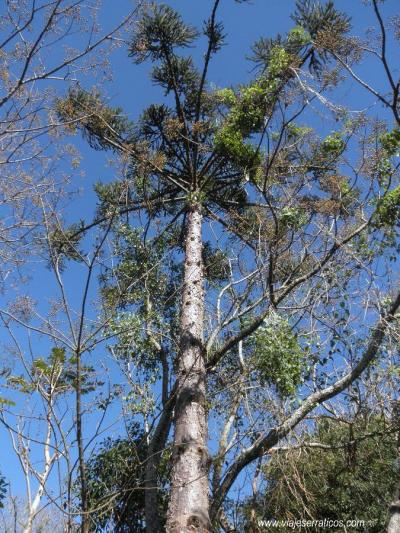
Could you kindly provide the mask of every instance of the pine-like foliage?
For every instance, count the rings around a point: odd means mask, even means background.
[[[247,198],[242,186],[248,179],[258,186],[263,172],[260,142],[280,100],[284,100],[286,88],[294,76],[294,70],[306,64],[315,69],[321,69],[328,56],[316,52],[312,41],[320,30],[333,27],[337,35],[342,35],[349,29],[348,20],[329,3],[323,8],[319,3],[299,2],[294,18],[297,25],[286,36],[271,40],[259,40],[254,47],[254,59],[259,67],[259,75],[250,84],[233,89],[213,90],[207,82],[208,64],[224,43],[224,23],[215,19],[215,13],[205,21],[201,32],[185,23],[180,15],[167,5],[152,4],[145,8],[129,47],[129,54],[137,64],[149,59],[152,64],[151,80],[165,90],[166,100],[161,104],[153,104],[144,110],[137,124],[129,124],[119,108],[109,108],[96,93],[89,94],[79,89],[71,92],[66,100],[58,102],[59,115],[73,127],[80,127],[92,146],[99,149],[111,148],[128,154],[131,162],[131,176],[135,183],[135,192],[132,200],[138,201],[158,199],[158,206],[165,205],[174,199],[183,197],[190,202],[196,199],[208,207],[226,210],[233,206],[244,208]],[[191,56],[184,53],[202,33],[208,38],[208,45],[203,66],[199,70]]]

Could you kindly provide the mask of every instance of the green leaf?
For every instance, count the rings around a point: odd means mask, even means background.
[[[0,407],[3,406],[14,406],[16,405],[14,401],[8,399],[3,397],[0,397]]]

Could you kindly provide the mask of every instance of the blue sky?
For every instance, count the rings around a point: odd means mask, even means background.
[[[238,83],[242,83],[251,78],[252,65],[245,57],[251,53],[251,45],[261,36],[273,37],[278,33],[286,33],[295,23],[289,18],[295,7],[295,0],[254,0],[243,3],[237,3],[232,0],[221,0],[218,19],[223,21],[227,35],[226,45],[213,61],[210,68],[209,79],[218,86],[234,85]],[[157,90],[153,88],[145,74],[149,66],[143,65],[139,67],[133,66],[122,47],[113,58],[115,80],[109,93],[134,117],[157,96]],[[355,34],[362,32],[367,28],[376,25],[371,7],[366,5],[362,0],[335,0],[335,6],[351,16]],[[185,20],[198,27],[202,25],[202,21],[207,17],[213,4],[211,0],[192,1],[188,0],[172,0],[166,3],[180,12]],[[382,12],[389,17],[398,14],[398,5],[396,0],[390,0],[382,7]],[[368,73],[375,83],[383,73],[366,66],[361,69]],[[191,51],[195,57],[200,57],[204,51],[198,43]],[[125,9],[121,6],[126,2],[121,2],[113,15],[123,16]],[[354,99],[355,105],[360,96]]]

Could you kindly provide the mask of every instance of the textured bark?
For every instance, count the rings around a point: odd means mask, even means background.
[[[396,481],[395,488],[393,496],[393,500],[389,508],[389,520],[387,532],[390,533],[400,533],[400,473],[397,467],[396,472]],[[392,422],[397,428],[397,460],[400,460],[400,402],[395,400],[392,404]]]
[[[205,400],[205,379],[206,375],[203,342],[203,321],[204,309],[201,221],[202,219],[200,206],[193,206],[188,214],[185,242],[184,282],[182,298],[180,355],[177,372],[177,392],[175,412],[175,429],[172,462],[171,493],[167,521],[167,533],[210,532],[208,483],[209,457],[207,447],[207,416]]]
[[[390,510],[390,517],[388,526],[387,533],[399,533],[400,531],[400,501],[396,501],[391,505]]]

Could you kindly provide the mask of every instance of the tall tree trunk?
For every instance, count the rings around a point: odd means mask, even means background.
[[[184,279],[180,325],[181,329],[180,355],[177,372],[177,393],[175,411],[175,427],[172,463],[171,492],[167,520],[167,533],[211,532],[209,517],[209,492],[208,483],[209,457],[207,447],[207,416],[205,400],[205,367],[203,341],[203,324],[204,306],[202,250],[202,223],[201,206],[193,205],[188,213],[185,243]]]

